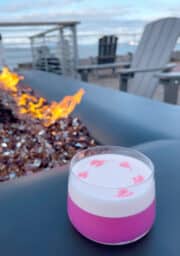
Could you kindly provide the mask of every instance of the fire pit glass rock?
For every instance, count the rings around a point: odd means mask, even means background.
[[[73,96],[67,96],[59,103],[53,102],[49,104],[44,98],[37,96],[35,92],[29,87],[23,85],[19,87],[18,82],[22,77],[5,69],[0,76],[0,181],[4,181],[32,173],[44,170],[48,170],[54,167],[68,163],[78,150],[87,148],[96,144],[94,140],[90,135],[87,129],[82,123],[78,117],[68,116],[79,102],[80,103],[83,93],[81,90]]]

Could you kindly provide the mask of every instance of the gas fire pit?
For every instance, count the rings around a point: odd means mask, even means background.
[[[19,81],[23,79],[22,77],[14,73],[11,73],[6,67],[0,76],[1,85],[0,86],[0,181],[5,181],[20,176],[44,170],[48,170],[54,167],[68,163],[69,161],[77,151],[95,145],[95,141],[90,135],[87,129],[78,117],[68,116],[74,109],[76,105],[80,102],[85,90],[80,89],[77,93],[72,96],[66,96],[60,103],[56,102],[48,103],[46,99],[39,96],[29,87],[23,85],[25,84],[18,85]]]
[[[131,146],[153,140],[180,138],[179,115],[178,107],[171,106],[136,96],[118,92],[107,88],[103,88],[93,85],[89,85],[76,80],[41,71],[22,71],[21,73],[24,77],[23,81],[21,75],[13,74],[6,68],[0,78],[1,85],[0,94],[0,156],[1,164],[0,168],[1,172],[0,177],[2,181],[42,170],[48,170],[58,165],[62,165],[68,162],[77,151],[96,144],[103,144],[127,146]],[[85,89],[86,93],[83,101],[79,104]],[[64,111],[56,112],[57,108]],[[163,114],[167,117],[162,119]],[[73,110],[73,115],[69,115]],[[75,110],[75,104],[78,104]]]

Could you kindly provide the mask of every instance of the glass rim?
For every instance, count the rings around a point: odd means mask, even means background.
[[[72,175],[79,181],[90,186],[107,189],[120,189],[125,187],[126,188],[131,188],[138,187],[146,183],[153,177],[154,177],[154,169],[155,171],[154,165],[151,159],[143,153],[133,148],[124,147],[120,146],[102,145],[98,146],[90,147],[89,148],[82,150],[76,153],[73,157],[70,162],[70,175]],[[116,153],[117,152],[112,152],[112,154],[119,154],[123,155],[123,153],[124,152],[124,155],[129,156],[138,160],[142,162],[147,166],[149,167],[151,171],[150,173],[145,180],[138,184],[133,184],[125,186],[116,186],[112,187],[94,184],[80,178],[72,171],[72,169],[75,163],[78,156],[84,152],[90,151],[94,152],[93,151],[100,149],[106,149],[113,150],[122,151],[122,152]],[[111,152],[104,153],[104,151],[102,154],[111,154]],[[128,152],[133,155],[129,155],[125,154],[127,152]],[[97,155],[102,155],[100,154],[102,153],[97,153]],[[85,156],[81,158],[83,159],[87,157]],[[78,159],[79,162],[82,159]],[[139,156],[140,158],[140,159],[138,158]],[[91,156],[86,156],[89,157]]]

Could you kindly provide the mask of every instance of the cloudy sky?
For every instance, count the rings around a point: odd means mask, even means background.
[[[180,0],[102,0],[28,0],[0,0],[0,11],[1,9],[0,21],[28,21],[26,20],[34,21],[41,20],[45,21],[56,20],[77,20],[81,21],[78,31],[80,32],[97,33],[101,30],[101,33],[109,33],[113,28],[114,33],[141,31],[145,23],[154,19],[167,16],[179,16],[180,12]]]

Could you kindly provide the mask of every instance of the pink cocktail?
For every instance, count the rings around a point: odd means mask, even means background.
[[[154,222],[155,216],[155,193],[154,170],[152,162],[144,155],[134,150],[119,147],[101,146],[79,152],[72,160],[68,186],[68,212],[69,218],[73,226],[84,236],[94,241],[105,244],[124,244],[135,241],[139,239],[149,232]]]

